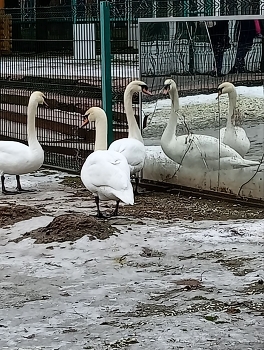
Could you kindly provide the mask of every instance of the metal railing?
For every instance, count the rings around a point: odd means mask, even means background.
[[[85,157],[93,150],[94,140],[94,129],[80,130],[80,117],[88,107],[102,105],[101,55],[100,42],[100,22],[98,1],[89,2],[89,4],[76,0],[73,7],[71,1],[62,1],[61,5],[44,7],[28,7],[6,8],[0,19],[0,80],[1,88],[0,101],[1,105],[0,138],[26,141],[26,107],[30,93],[34,90],[43,91],[48,99],[49,109],[40,108],[37,122],[38,136],[45,151],[45,163],[51,165],[79,171]],[[235,14],[241,7],[231,7],[223,1],[219,9],[218,1],[143,1],[111,1],[111,48],[112,102],[114,133],[114,139],[127,135],[127,126],[123,103],[123,95],[126,85],[132,80],[139,77],[139,52],[138,17],[178,16],[226,14]],[[209,86],[214,78],[198,70],[192,71],[189,65],[185,65],[185,47],[183,41],[179,44],[175,41],[167,45],[163,37],[163,43],[159,45],[159,40],[145,46],[141,43],[145,50],[145,60],[143,64],[146,68],[141,77],[154,89],[158,89],[167,73],[166,68],[174,66],[170,73],[178,76],[178,82],[185,91],[196,93]],[[258,71],[243,75],[249,83],[260,80]],[[139,116],[138,96],[134,96],[135,116]],[[245,2],[241,1],[243,11],[256,11]],[[160,50],[165,58],[155,62],[154,57],[158,58],[156,50]],[[261,1],[258,6],[258,12],[264,8]],[[197,47],[197,58],[201,57],[198,51],[202,48]],[[194,74],[200,78],[193,79]],[[157,25],[156,31],[161,31]],[[237,75],[238,80],[242,75]]]

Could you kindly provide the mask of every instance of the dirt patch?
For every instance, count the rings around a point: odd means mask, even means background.
[[[249,285],[248,286],[244,288],[242,292],[248,294],[263,294],[264,292],[264,283],[263,279],[260,279],[256,282],[254,282]],[[263,308],[263,312],[264,314],[264,310]]]
[[[38,210],[32,207],[21,205],[20,205],[11,204],[7,206],[0,206],[0,228],[2,228],[9,225],[12,225],[20,221],[30,219],[30,218],[42,215],[42,213]]]
[[[92,240],[97,239],[103,240],[108,238],[115,233],[119,232],[117,229],[112,227],[107,221],[103,220],[97,220],[96,218],[82,214],[67,214],[65,215],[61,215],[53,219],[53,221],[45,227],[40,228],[26,233],[21,237],[17,238],[14,242],[18,242],[26,238],[30,237],[35,240],[35,243],[40,244],[44,244],[56,242],[74,241],[86,235]]]
[[[209,314],[214,313],[219,313],[223,312],[229,314],[240,313],[242,309],[245,312],[252,313],[256,313],[262,315],[264,303],[255,303],[252,301],[245,301],[241,302],[231,301],[227,303],[211,298],[209,299],[205,297],[201,299],[195,299],[200,300],[196,303],[194,298],[193,301],[187,308],[177,303],[166,304],[156,303],[138,303],[133,311],[131,311],[124,313],[125,317],[129,317],[130,318],[134,317],[139,318],[152,316],[174,316],[187,314],[199,312],[204,313],[204,317],[209,321],[215,322],[218,318]],[[221,321],[215,323],[222,323]]]
[[[249,273],[254,271],[253,269],[244,267],[246,266],[244,265],[251,260],[253,260],[253,258],[239,257],[241,258],[235,258],[221,259],[216,262],[218,262],[223,266],[224,266],[235,275],[238,276],[244,276]]]
[[[216,220],[216,221],[236,219],[264,219],[264,209],[261,209],[245,205],[241,205],[228,202],[192,197],[186,197],[168,193],[156,192],[146,192],[135,197],[135,204],[132,206],[125,206],[120,210],[120,214],[123,215],[132,216],[138,218],[143,218],[145,217],[157,219],[174,219],[203,220]]]
[[[219,221],[241,219],[264,219],[264,208],[259,208],[246,205],[235,204],[230,202],[204,198],[182,196],[170,193],[149,191],[141,193],[135,197],[135,204],[132,206],[128,206],[120,207],[119,212],[120,215],[130,216],[138,218],[145,218],[145,217],[164,220],[176,219],[201,220],[214,220]],[[76,189],[75,196],[82,198],[85,197],[90,198],[94,197],[84,187],[79,176],[75,177],[65,177],[61,183],[66,186],[71,187]]]
[[[78,176],[65,176],[61,182],[60,183],[60,184],[73,188],[84,188],[84,186],[82,182],[80,177]]]

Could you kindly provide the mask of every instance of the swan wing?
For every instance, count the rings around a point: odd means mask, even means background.
[[[96,194],[102,199],[112,199],[116,200],[117,198],[128,204],[133,204],[134,202],[133,189],[130,180],[130,173],[128,164],[124,156],[116,152],[110,151],[100,151],[98,150],[91,154],[87,159],[83,166],[81,173],[81,178],[87,189]]]
[[[224,144],[220,142],[217,138],[206,135],[192,135],[192,137],[190,137],[190,142],[193,142],[196,147],[202,156],[209,160],[212,160],[221,157],[219,158],[230,157],[237,157],[240,159],[242,158],[236,151],[227,145]]]
[[[242,158],[240,154],[230,147],[222,143],[216,138],[209,136],[192,134],[194,135],[182,135],[174,138],[168,143],[163,142],[161,145],[164,152],[169,158],[182,165],[189,168],[198,167],[204,167],[210,170],[216,170],[220,168],[225,169],[240,168],[257,165],[259,164],[259,162],[246,160]]]
[[[37,150],[33,151],[26,145],[22,143],[13,141],[0,141],[0,171],[5,172],[3,173],[18,175],[26,173],[37,170],[43,164],[44,158],[44,153],[41,148]]]
[[[19,157],[28,151],[28,146],[22,143],[13,141],[0,141],[0,155],[1,159],[5,158],[9,156],[15,157]]]
[[[109,150],[113,151],[118,152],[125,156],[129,165],[131,174],[134,174],[139,171],[143,168],[146,156],[146,152],[144,144],[141,142],[135,139],[131,138],[124,138],[115,141],[109,146]]]
[[[250,142],[244,129],[236,126],[237,127],[229,128],[222,128],[220,131],[220,141],[232,148],[237,152],[238,152],[243,158],[248,151],[249,151],[250,147]]]
[[[217,138],[205,135],[191,134],[193,135],[183,135],[176,137],[170,143],[164,144],[166,143],[161,144],[162,148],[167,151],[165,152],[171,159],[174,154],[174,160],[180,163],[182,162],[175,159],[176,158],[183,160],[181,161],[187,160],[195,162],[203,158],[207,160],[215,160],[221,157],[231,157],[236,156],[240,158],[242,157],[239,154],[228,146],[220,142]]]
[[[254,166],[258,166],[260,164],[258,161],[254,161],[243,159],[244,158],[239,159],[236,157],[226,157],[220,159],[220,169],[225,169],[229,168],[238,169],[246,167]]]

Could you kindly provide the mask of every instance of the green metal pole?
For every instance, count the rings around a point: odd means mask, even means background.
[[[73,0],[71,1],[72,9],[73,19],[73,23],[76,24],[77,16],[77,0]]]
[[[108,1],[100,2],[100,17],[101,39],[101,58],[102,80],[102,106],[106,113],[108,120],[108,147],[113,141],[113,131],[112,108],[112,95],[111,72],[111,54],[110,31],[110,5]]]

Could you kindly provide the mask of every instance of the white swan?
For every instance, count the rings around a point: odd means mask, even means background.
[[[177,88],[175,82],[171,79],[167,79],[164,84],[163,92],[169,94],[172,101],[171,108],[171,114],[167,125],[163,133],[161,140],[161,146],[165,154],[171,159],[180,164],[192,169],[197,168],[209,170],[228,169],[232,169],[246,167],[255,165],[259,165],[259,162],[247,160],[243,159],[236,151],[220,142],[217,138],[205,135],[200,135],[194,134],[177,136],[176,133],[179,105],[179,100]]]
[[[35,126],[35,118],[37,111],[38,104],[46,104],[44,99],[45,97],[43,93],[35,90],[30,96],[27,111],[27,130],[28,146],[22,143],[14,141],[0,141],[0,167],[2,190],[2,194],[15,194],[19,192],[26,191],[21,188],[20,179],[19,175],[25,174],[39,169],[43,163],[44,159],[44,152],[38,141]],[[4,184],[5,179],[4,174],[16,175],[17,185],[17,192],[7,191]]]
[[[227,118],[227,122],[226,127],[220,129],[220,141],[229,146],[239,153],[243,158],[248,151],[250,147],[250,142],[246,134],[245,130],[241,127],[235,125],[235,111],[237,99],[237,95],[235,87],[231,82],[225,82],[218,86],[218,97],[223,94],[228,94],[229,100],[229,110]]]
[[[147,84],[141,81],[136,80],[129,83],[125,89],[124,98],[124,106],[126,114],[128,125],[128,138],[119,139],[111,143],[109,150],[115,151],[123,154],[126,158],[130,168],[130,174],[131,176],[135,175],[135,189],[134,193],[137,194],[137,189],[139,181],[139,172],[143,168],[146,156],[146,152],[141,133],[134,115],[132,104],[132,97],[135,92],[142,92],[146,94],[151,94],[148,89]]]
[[[130,170],[126,158],[120,153],[113,151],[107,149],[107,118],[105,113],[100,107],[91,107],[85,114],[85,119],[82,127],[90,121],[95,121],[96,134],[95,139],[95,151],[88,156],[81,170],[81,179],[86,188],[95,196],[95,201],[97,208],[97,217],[104,217],[99,208],[99,200],[116,200],[116,206],[112,215],[116,216],[118,213],[118,209],[120,200],[127,204],[134,204],[134,198],[133,189],[130,180]]]

